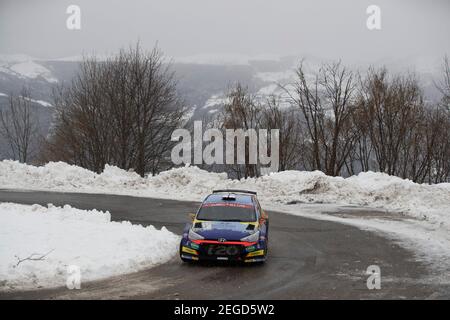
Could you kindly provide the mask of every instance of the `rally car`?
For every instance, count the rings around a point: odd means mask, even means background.
[[[191,215],[192,222],[186,225],[180,245],[180,258],[185,262],[189,262],[201,260],[216,260],[239,261],[247,263],[256,262],[262,263],[266,260],[268,249],[268,238],[269,222],[268,215],[262,210],[257,198],[257,192],[241,190],[228,189],[224,190],[216,190],[205,199],[196,213]]]

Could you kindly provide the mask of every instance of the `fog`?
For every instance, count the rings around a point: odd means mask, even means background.
[[[159,46],[168,56],[181,57],[202,54],[239,54],[252,56],[264,54],[287,55],[311,55],[321,58],[342,59],[346,61],[368,61],[439,58],[450,51],[449,33],[450,29],[450,0],[427,1],[407,0],[346,0],[334,1],[266,0],[133,0],[126,1],[108,0],[73,0],[35,1],[0,0],[0,54],[22,53],[41,58],[57,58],[88,53],[111,53],[122,47],[132,44],[139,40],[145,48],[152,48],[157,41]],[[81,30],[68,30],[66,26],[66,9],[71,3],[81,7]],[[366,8],[373,3],[381,8],[381,30],[368,30],[366,26]]]

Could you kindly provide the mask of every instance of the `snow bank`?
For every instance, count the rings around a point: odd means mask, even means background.
[[[288,205],[298,203],[330,203],[344,205],[354,205],[399,211],[410,217],[450,227],[450,184],[446,183],[434,185],[418,184],[396,177],[381,173],[367,172],[347,178],[326,176],[323,172],[286,171],[261,177],[238,180],[228,179],[226,173],[211,173],[192,166],[172,169],[144,179],[134,172],[128,172],[113,166],[106,166],[102,173],[98,174],[79,167],[60,162],[38,167],[23,164],[13,161],[5,160],[0,163],[0,185],[4,188],[83,192],[108,193],[199,201],[204,196],[216,188],[244,188],[257,191],[262,201],[268,204]]]
[[[327,176],[319,171],[310,172],[286,171],[257,179],[251,179],[241,182],[242,187],[252,187],[273,202],[284,204],[303,203],[330,203],[344,205],[354,205],[386,209],[392,211],[399,211],[411,217],[435,223],[444,224],[450,227],[450,184],[439,184],[435,185],[417,184],[410,181],[382,173],[366,172],[347,178]]]
[[[37,205],[30,206],[7,203],[0,203],[0,290],[27,289],[33,289],[44,287],[65,286],[68,273],[67,266],[72,265],[79,266],[81,273],[81,287],[83,282],[136,271],[168,261],[177,251],[179,237],[164,228],[157,230],[152,226],[145,227],[138,225],[133,225],[129,222],[111,222],[110,213],[94,210],[86,211],[73,208],[69,206],[59,207],[48,205],[48,208]],[[43,256],[42,260],[29,260],[19,261],[28,257],[39,258]]]

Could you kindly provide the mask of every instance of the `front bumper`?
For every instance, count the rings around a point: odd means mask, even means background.
[[[258,262],[264,262],[266,258],[267,247],[265,241],[251,242],[242,242],[238,241],[220,242],[212,240],[191,240],[183,238],[180,244],[180,257],[185,260],[191,260],[196,261],[200,260],[211,261],[233,261],[249,263]]]

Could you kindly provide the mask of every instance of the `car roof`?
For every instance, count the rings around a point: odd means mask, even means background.
[[[214,193],[216,194],[211,194],[207,197],[203,203],[230,203],[247,204],[254,205],[252,195],[245,194],[231,193],[235,198],[235,200],[225,199],[223,199],[223,197],[228,195],[228,193]]]

